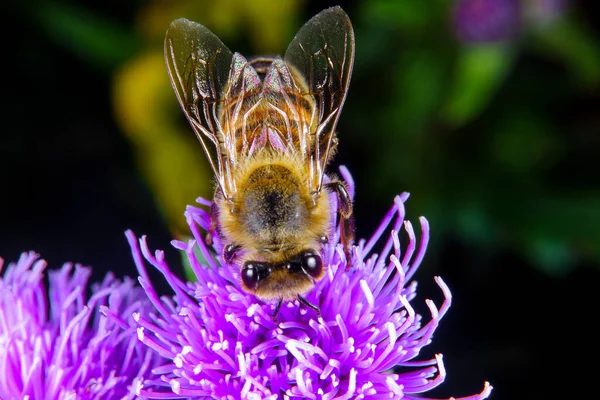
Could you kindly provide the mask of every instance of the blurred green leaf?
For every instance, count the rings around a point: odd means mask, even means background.
[[[519,112],[504,113],[502,117],[489,133],[491,137],[490,143],[491,147],[490,152],[502,166],[521,176],[527,176],[534,172],[550,165],[555,161],[560,149],[561,144],[560,140],[554,133],[555,128],[542,116],[538,116],[527,110],[523,110]]]
[[[490,216],[489,210],[486,209],[485,205],[480,203],[471,198],[468,203],[458,205],[456,213],[456,226],[459,234],[465,238],[468,243],[489,247],[493,245],[495,240],[497,240],[496,236],[494,223]]]
[[[568,244],[551,237],[545,237],[542,235],[536,235],[529,244],[529,253],[534,265],[542,268],[545,273],[555,276],[560,276],[569,271],[573,264],[574,259],[573,254]]]
[[[139,41],[133,32],[126,29],[116,22],[73,4],[68,4],[57,2],[38,2],[31,10],[47,33],[58,43],[84,59],[90,64],[104,70],[110,70],[119,65],[136,53],[140,46]]]
[[[442,110],[442,119],[453,126],[461,126],[479,114],[489,102],[497,89],[503,82],[514,61],[514,49],[506,44],[489,44],[461,48],[455,67],[453,79],[450,90]]]
[[[506,207],[504,213],[495,217],[505,224],[515,245],[520,248],[534,261],[534,265],[550,274],[562,274],[575,264],[577,254],[596,258],[600,257],[600,249],[598,245],[600,241],[600,193],[575,192],[566,189],[560,193],[541,192],[536,195],[528,194],[526,199],[521,196],[518,201],[513,200],[514,207]]]
[[[432,22],[440,19],[444,19],[447,7],[444,1],[438,1],[407,0],[390,2],[389,0],[375,0],[364,3],[364,8],[360,15],[363,15],[366,20],[378,24],[382,23],[391,25],[398,29],[408,33],[422,33]]]
[[[408,49],[403,55],[399,63],[395,68],[396,78],[394,82],[395,86],[392,90],[394,97],[393,102],[389,106],[389,115],[387,120],[393,127],[394,131],[403,133],[400,137],[404,144],[408,135],[417,136],[422,135],[424,129],[431,120],[440,103],[440,98],[444,88],[445,78],[444,59],[437,50],[424,48],[418,49]]]
[[[185,277],[188,282],[196,282],[197,278],[191,267],[191,265],[189,259],[185,253],[181,251],[180,255],[184,271]]]
[[[578,83],[584,87],[597,87],[600,83],[600,43],[597,39],[580,20],[573,18],[565,18],[559,20],[547,27],[542,27],[535,31],[537,40],[532,42],[532,46],[539,51],[553,56],[565,63],[572,76]]]
[[[571,239],[573,243],[577,243],[579,247],[595,248],[599,250],[600,236],[600,193],[580,193],[566,190],[562,193],[541,196],[535,204],[530,205],[532,214],[533,224],[546,232],[551,232],[554,237],[564,241]]]

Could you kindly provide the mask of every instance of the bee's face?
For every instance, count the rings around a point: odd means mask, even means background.
[[[278,157],[254,157],[236,174],[237,195],[231,204],[220,195],[216,197],[218,229],[227,242],[237,244],[232,247],[241,253],[238,258],[229,251],[224,251],[224,258],[240,266],[241,285],[245,290],[263,299],[282,298],[288,299],[309,291],[317,280],[321,279],[324,273],[323,263],[318,251],[332,224],[329,193],[325,192],[314,198],[303,183],[308,174],[300,163],[293,163],[288,155],[283,154]]]
[[[172,84],[183,109],[206,153],[217,180],[214,215],[215,225],[226,242],[223,258],[234,260],[232,249],[244,250],[245,258],[239,261],[242,288],[263,299],[290,298],[306,292],[324,275],[324,266],[318,251],[322,237],[327,237],[333,224],[327,190],[323,190],[325,169],[335,150],[334,132],[345,98],[353,64],[354,38],[351,24],[346,14],[337,6],[321,12],[302,27],[287,49],[284,57],[260,58],[249,62],[239,53],[234,54],[212,33],[202,25],[183,19],[172,21],[165,38],[165,56]],[[338,190],[343,240],[345,231],[350,232],[351,201],[343,190]]]
[[[313,251],[308,250],[300,253],[295,257],[286,262],[277,264],[273,263],[250,261],[245,262],[241,272],[241,279],[245,290],[255,294],[259,297],[266,299],[291,298],[304,293],[311,289],[315,280],[320,280],[324,272],[323,262],[320,255]]]

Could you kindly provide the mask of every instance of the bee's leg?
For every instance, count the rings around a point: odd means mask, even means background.
[[[353,208],[352,201],[345,185],[343,182],[337,180],[326,184],[326,185],[329,190],[336,192],[338,199],[338,211],[341,217],[340,226],[341,224],[340,240],[343,246],[348,262],[351,258],[351,246],[354,239],[354,231]]]
[[[351,265],[352,253],[352,244],[354,241],[355,227],[353,215],[352,214],[346,218],[342,218],[341,225],[341,241],[344,247],[344,252],[346,257],[347,263],[346,269],[349,269]]]
[[[278,301],[278,302],[272,315],[273,320],[277,323],[277,316],[280,310],[283,300],[283,298],[280,298]]]
[[[217,220],[218,222],[218,208],[215,200],[213,202],[210,208],[210,220],[211,222],[210,227],[206,234],[205,238],[205,242],[208,246],[212,246],[213,244],[213,240],[212,238],[215,233],[218,229]]]
[[[321,316],[321,313],[319,307],[311,303],[302,296],[300,295],[297,296],[297,297],[300,303],[301,303],[312,309],[316,312],[319,317]]]

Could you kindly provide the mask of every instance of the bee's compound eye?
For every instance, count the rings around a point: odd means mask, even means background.
[[[313,277],[318,277],[322,275],[323,265],[322,260],[320,256],[316,254],[308,253],[303,256],[301,265],[303,270],[308,274]]]
[[[259,264],[252,262],[246,262],[241,272],[241,278],[244,284],[247,288],[251,290],[255,290],[258,282],[260,278],[259,275]]]

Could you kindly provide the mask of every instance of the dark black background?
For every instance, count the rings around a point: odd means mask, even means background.
[[[111,77],[50,40],[29,16],[26,7],[13,5],[4,19],[10,23],[10,33],[4,38],[2,128],[0,135],[0,254],[7,261],[16,260],[21,252],[34,249],[54,268],[69,260],[93,266],[96,281],[109,269],[119,275],[137,276],[123,232],[127,229],[149,236],[152,248],[168,249],[171,236],[142,177],[135,167],[130,146],[113,120],[111,105]],[[595,378],[599,372],[597,334],[594,325],[598,313],[595,302],[600,276],[598,266],[583,262],[564,278],[552,278],[535,269],[516,254],[508,253],[490,259],[488,268],[476,275],[477,267],[470,265],[470,254],[478,250],[450,238],[440,246],[440,262],[417,274],[423,294],[438,299],[432,276],[441,275],[454,292],[453,305],[428,348],[431,352],[443,352],[448,376],[447,381],[435,394],[440,397],[478,392],[486,379],[496,387],[494,399],[593,398]],[[135,2],[89,2],[89,8],[128,24],[137,8]],[[382,216],[387,209],[365,196],[358,196],[357,205],[359,237],[374,227],[359,215]],[[346,148],[342,139],[337,163],[346,165],[353,171],[360,191],[360,181],[369,177],[361,175],[360,149]],[[600,10],[596,1],[578,1],[580,9],[588,10],[597,30]],[[304,13],[307,18],[333,2],[307,2]],[[176,252],[167,250],[167,256],[175,269],[179,262]],[[353,3],[344,6],[352,19]],[[156,279],[161,291],[167,292],[166,286]]]

